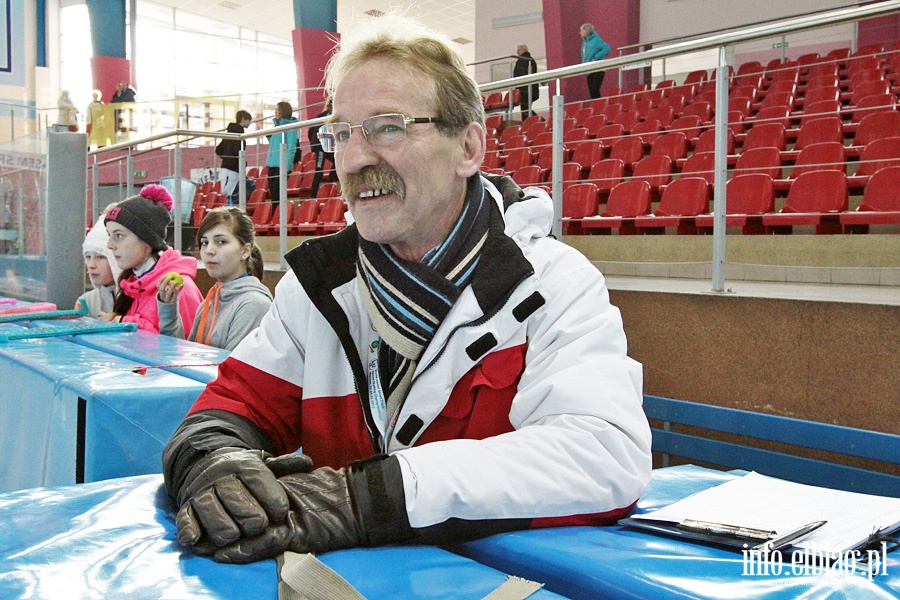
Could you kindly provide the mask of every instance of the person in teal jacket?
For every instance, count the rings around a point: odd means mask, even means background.
[[[582,63],[586,63],[600,60],[606,57],[610,53],[611,48],[598,34],[591,23],[585,23],[580,28],[580,33],[582,40],[582,47],[581,51],[582,59]],[[587,81],[591,100],[601,96],[600,90],[606,71],[600,70],[587,74]]]
[[[286,168],[289,173],[294,162],[295,153],[298,149],[298,132],[296,129],[280,133],[276,133],[269,136],[269,146],[266,163],[268,170],[268,177],[269,189],[273,205],[278,206],[280,199],[280,193],[279,176],[281,168]],[[293,109],[289,102],[283,101],[276,104],[276,112],[273,120],[275,127],[297,122],[297,119],[293,117]],[[283,141],[287,146],[286,165],[280,165],[280,145]]]

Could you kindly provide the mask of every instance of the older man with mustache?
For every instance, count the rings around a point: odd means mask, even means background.
[[[619,311],[610,304],[603,277],[580,253],[549,237],[553,203],[540,188],[521,190],[509,179],[479,173],[485,150],[484,115],[478,88],[449,41],[400,16],[387,15],[345,34],[326,75],[335,110],[319,134],[324,150],[335,153],[336,168],[354,223],[338,234],[307,241],[286,256],[291,269],[277,286],[274,305],[257,329],[233,351],[176,432],[163,455],[167,491],[178,504],[178,542],[196,553],[225,562],[251,562],[286,551],[314,552],[391,543],[451,543],[522,528],[612,522],[629,511],[650,479],[650,432],[641,408],[642,369],[628,355]]]

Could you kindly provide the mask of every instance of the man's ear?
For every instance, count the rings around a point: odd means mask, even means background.
[[[467,178],[478,172],[484,159],[486,144],[486,136],[484,128],[480,124],[474,123],[470,123],[461,135],[462,153],[457,169],[457,174],[461,177]]]

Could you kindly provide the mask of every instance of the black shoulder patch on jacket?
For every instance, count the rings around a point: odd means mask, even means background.
[[[423,427],[424,423],[422,419],[415,415],[411,415],[404,423],[395,436],[397,440],[405,446],[409,446],[414,437],[420,430]]]
[[[535,291],[528,297],[516,306],[512,312],[517,321],[521,323],[538,309],[545,304],[545,300],[539,292]]]
[[[486,333],[466,348],[466,352],[470,359],[474,361],[485,355],[498,344],[497,339],[492,333]]]

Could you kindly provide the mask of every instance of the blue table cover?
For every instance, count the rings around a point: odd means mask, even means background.
[[[135,373],[134,368],[145,364],[73,342],[72,337],[17,340],[0,344],[0,453],[0,491],[76,483],[76,462],[83,458],[83,481],[96,481],[109,478],[161,472],[161,450],[205,385],[201,382],[160,369],[150,369],[144,374]],[[83,427],[83,454],[79,454],[78,442],[79,427]],[[20,327],[14,324],[0,324],[2,328]]]
[[[453,548],[462,555],[505,572],[545,583],[547,588],[567,597],[599,599],[644,599],[677,598],[723,599],[766,598],[785,599],[810,598],[887,599],[900,597],[900,551],[889,554],[881,570],[869,580],[868,573],[829,571],[793,574],[789,557],[784,562],[781,575],[760,575],[761,566],[745,566],[742,553],[650,534],[619,526],[603,527],[574,527],[525,531],[501,534]],[[637,512],[646,512],[669,504],[702,490],[740,475],[691,466],[681,466],[655,470],[648,488],[638,505]]]
[[[217,367],[230,353],[229,351],[189,341],[143,331],[133,332],[101,333],[75,336],[69,339],[75,343],[99,350],[106,353],[130,359],[144,366],[160,368],[206,384],[217,376]],[[96,323],[96,320],[85,317],[70,323]],[[54,326],[51,321],[34,325],[43,326]]]
[[[177,544],[172,505],[162,489],[161,475],[146,475],[81,485],[27,490],[0,495],[0,598],[157,599],[276,599],[277,581],[274,559],[245,565],[225,565],[187,553]],[[506,580],[506,574],[436,547],[410,546],[344,550],[318,555],[323,562],[344,577],[369,600],[430,598],[472,600],[483,598]],[[529,598],[536,600],[553,600],[560,596],[542,589]]]

